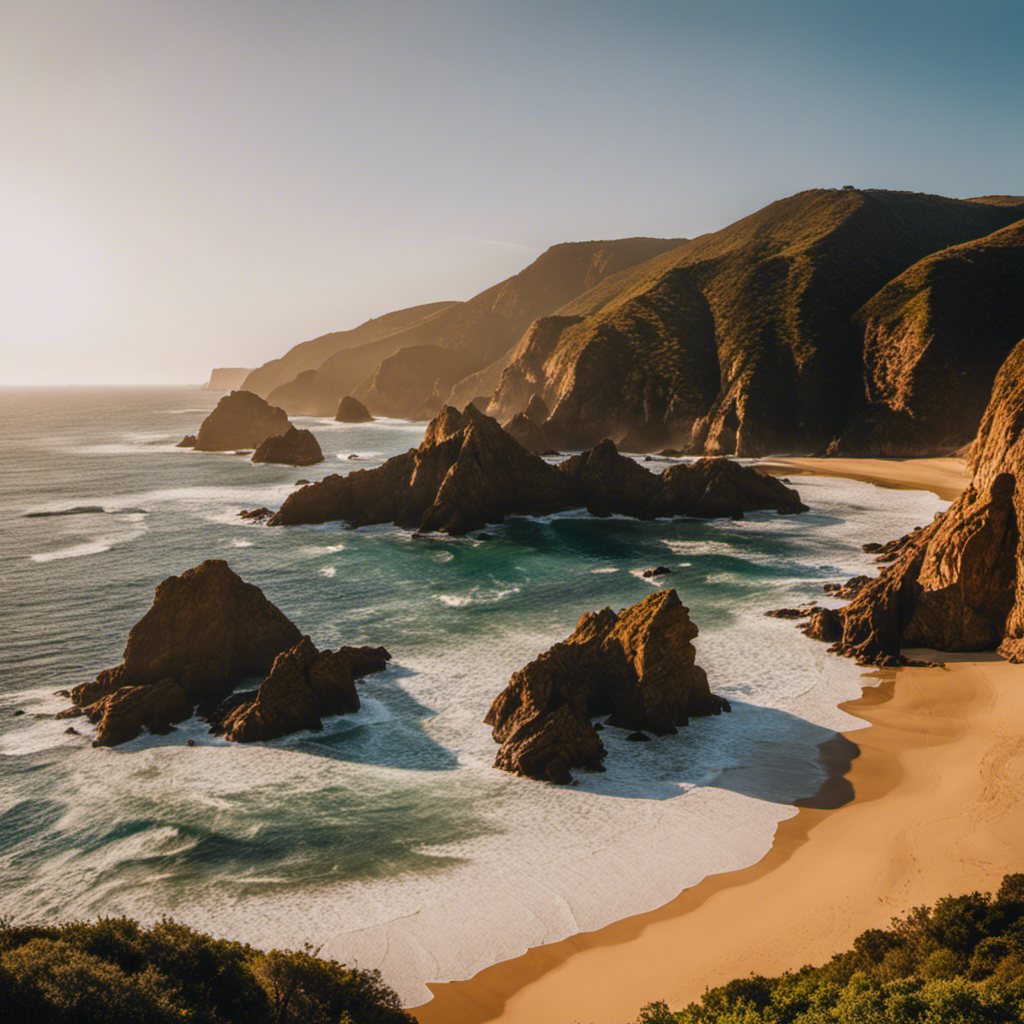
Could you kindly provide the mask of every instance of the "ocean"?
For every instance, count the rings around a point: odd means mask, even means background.
[[[532,947],[660,906],[704,876],[753,864],[769,849],[777,825],[827,778],[819,745],[862,723],[836,706],[860,694],[865,672],[763,611],[823,597],[821,584],[875,569],[860,544],[898,536],[947,506],[934,495],[821,477],[792,478],[811,512],[789,518],[761,512],[741,521],[636,521],[575,512],[487,527],[491,540],[420,537],[390,526],[348,530],[341,524],[273,529],[239,520],[238,509],[279,505],[299,480],[370,467],[419,443],[425,424],[387,419],[359,426],[294,416],[319,439],[327,461],[298,470],[173,447],[196,429],[220,396],[192,388],[0,388],[0,637],[0,917],[42,922],[125,914],[150,922],[166,915],[198,928],[263,947],[314,947],[346,963],[380,970],[409,1006],[427,1000],[426,982],[459,979]],[[193,719],[165,737],[146,736],[116,749],[93,749],[89,724],[53,718],[69,702],[54,695],[120,662],[128,631],[150,606],[157,583],[208,558],[224,558],[321,646],[384,644],[394,656],[389,669],[360,683],[361,711],[326,721],[324,729],[250,747],[226,743]],[[697,661],[735,710],[643,745],[608,728],[606,774],[577,773],[577,784],[561,788],[513,777],[490,767],[497,749],[483,716],[512,673],[571,631],[582,612],[634,604],[657,586],[674,586],[698,627]],[[647,581],[641,571],[660,564],[673,573]]]

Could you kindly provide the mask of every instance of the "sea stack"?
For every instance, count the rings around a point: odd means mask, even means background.
[[[269,437],[284,434],[292,425],[283,409],[270,405],[263,399],[249,391],[233,391],[221,399],[216,407],[206,418],[200,427],[193,447],[198,451],[233,451],[256,448]]]
[[[256,585],[244,582],[223,560],[209,560],[159,584],[151,609],[131,629],[121,665],[102,671],[93,682],[81,684],[70,691],[73,707],[57,715],[62,719],[82,714],[97,725],[96,746],[113,746],[134,738],[145,728],[154,733],[166,732],[193,714],[194,707],[215,707],[241,680],[267,677],[271,687],[252,713],[239,712],[230,737],[248,740],[281,735],[296,728],[316,728],[307,691],[315,695],[316,724],[320,716],[358,709],[358,698],[353,699],[351,679],[383,668],[390,656],[384,648],[342,648],[337,652],[320,652]],[[284,653],[290,652],[291,659],[277,664]],[[300,685],[291,667],[303,677]]]
[[[252,463],[267,463],[297,466],[307,466],[317,464],[324,460],[323,452],[317,440],[310,430],[301,430],[291,426],[285,433],[267,438],[257,447],[251,459]]]
[[[731,710],[727,700],[710,692],[705,671],[696,664],[692,641],[699,633],[674,589],[663,589],[617,614],[609,608],[582,615],[574,632],[516,673],[492,705],[484,721],[493,728],[494,739],[501,744],[493,766],[519,775],[562,784],[571,781],[571,767],[601,772],[607,752],[590,719],[598,715],[611,715],[607,724],[631,731],[643,730],[659,734],[673,734],[691,718]]]
[[[347,423],[360,423],[371,422],[374,418],[365,405],[350,395],[346,395],[340,402],[335,417],[335,421]]]

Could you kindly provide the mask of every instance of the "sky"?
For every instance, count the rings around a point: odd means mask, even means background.
[[[466,298],[525,267],[548,246],[565,241],[633,236],[694,237],[804,188],[851,185],[963,196],[1024,193],[1024,2],[1014,0],[849,2],[770,0],[472,0],[289,0],[130,0],[0,0],[0,383],[200,383],[214,366],[256,366],[303,340],[417,303]]]

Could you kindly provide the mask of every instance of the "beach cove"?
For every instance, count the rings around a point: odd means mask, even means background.
[[[486,970],[469,981],[431,987],[435,1000],[413,1010],[420,1024],[485,1024],[563,1024],[570,1021],[617,1024],[634,1019],[641,1006],[660,999],[674,1009],[700,998],[705,989],[754,973],[772,975],[828,960],[867,928],[886,926],[892,917],[945,895],[997,888],[1005,873],[1021,870],[1024,811],[1020,796],[1024,774],[1024,668],[993,655],[953,655],[920,650],[911,656],[945,662],[945,667],[866,671],[862,697],[840,706],[867,724],[841,733],[860,750],[845,777],[854,794],[851,801],[835,808],[827,785],[778,828],[770,851],[751,867],[706,878],[659,909],[530,952]],[[773,472],[844,475],[890,487],[921,488],[951,500],[966,482],[958,459],[886,460],[773,459]]]

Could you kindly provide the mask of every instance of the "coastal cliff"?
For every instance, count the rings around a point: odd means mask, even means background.
[[[849,605],[838,612],[843,634],[833,649],[864,664],[902,664],[901,647],[921,646],[956,652],[998,649],[1010,660],[1024,661],[1024,576],[1022,572],[1021,529],[1024,513],[1021,472],[1024,467],[1024,342],[1019,342],[1000,369],[969,460],[975,476],[972,483],[950,507],[931,524],[881,548],[880,557],[896,559],[875,578],[863,585]]]

